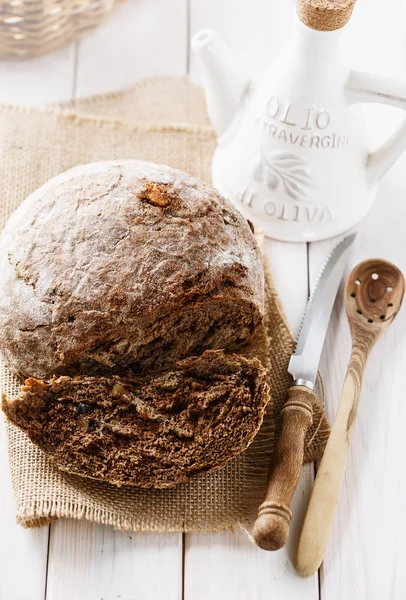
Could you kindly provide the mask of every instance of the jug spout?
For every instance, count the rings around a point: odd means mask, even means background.
[[[243,76],[229,47],[216,30],[204,29],[195,34],[192,39],[191,45],[203,69],[204,82],[207,106],[210,119],[216,132],[219,137],[224,134],[232,122],[249,87],[251,81]]]

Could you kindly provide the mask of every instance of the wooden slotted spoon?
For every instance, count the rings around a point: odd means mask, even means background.
[[[295,564],[297,571],[303,576],[309,576],[316,572],[323,559],[345,471],[350,442],[356,417],[364,370],[370,351],[378,338],[392,322],[401,307],[405,289],[405,279],[397,267],[384,260],[372,259],[359,264],[351,273],[345,286],[345,303],[352,336],[352,351],[334,424],[317,475],[299,541]]]

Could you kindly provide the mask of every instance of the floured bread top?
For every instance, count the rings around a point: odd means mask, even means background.
[[[130,160],[96,163],[76,167],[51,180],[31,195],[11,217],[0,237],[0,350],[14,371],[22,374],[41,377],[59,372],[88,353],[129,353],[128,344],[142,344],[143,331],[193,301],[221,299],[234,300],[237,308],[243,300],[257,316],[263,313],[263,271],[253,234],[247,222],[234,207],[211,187],[179,170],[146,162]]]

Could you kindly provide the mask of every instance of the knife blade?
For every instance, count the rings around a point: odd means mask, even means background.
[[[287,398],[281,413],[281,431],[273,453],[265,500],[260,506],[254,528],[254,538],[258,546],[266,550],[277,550],[285,544],[288,536],[292,513],[290,508],[294,492],[297,486],[303,462],[306,435],[313,420],[313,407],[318,400],[314,390],[321,355],[334,303],[345,269],[349,249],[357,234],[351,234],[335,247],[325,262],[307,307],[297,341],[296,349],[290,360],[288,370],[295,380],[287,392]]]
[[[321,355],[334,303],[346,267],[348,252],[356,236],[356,232],[343,239],[333,250],[326,260],[320,272],[312,294],[309,300],[298,336],[296,348],[289,362],[288,371],[294,379],[293,385],[303,385],[313,390],[315,386]]]

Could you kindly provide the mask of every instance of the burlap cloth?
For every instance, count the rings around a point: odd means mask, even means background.
[[[119,488],[60,472],[42,452],[32,445],[25,435],[13,425],[6,423],[12,483],[16,501],[17,521],[27,528],[46,524],[57,518],[81,518],[112,525],[118,529],[152,531],[181,531],[216,530],[249,525],[264,497],[267,471],[289,380],[287,366],[294,344],[269,273],[267,277],[267,311],[266,328],[247,352],[260,357],[268,369],[272,397],[263,426],[250,448],[221,470],[196,477],[188,483],[169,490],[144,490],[133,488]],[[210,164],[215,145],[215,134],[209,125],[202,91],[185,80],[149,80],[123,92],[77,101],[60,107],[52,106],[40,109],[30,109],[0,106],[0,228],[4,225],[13,210],[34,190],[50,178],[78,164],[109,159],[139,158],[167,164],[184,170],[206,181],[210,181]],[[320,456],[328,434],[328,427],[321,405],[315,412],[314,424],[306,439],[305,460],[312,460]],[[2,363],[0,373],[0,389],[10,397],[18,392],[19,382]]]

